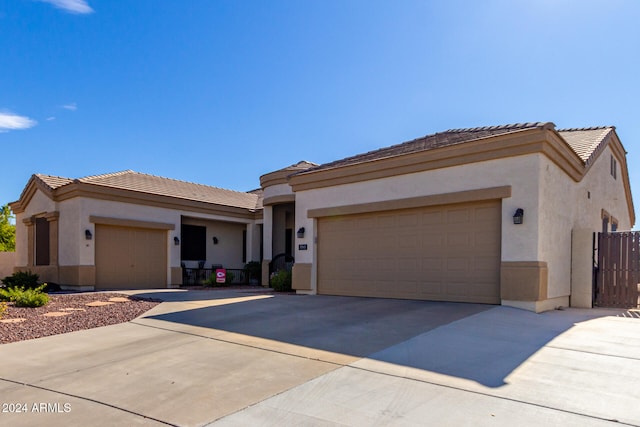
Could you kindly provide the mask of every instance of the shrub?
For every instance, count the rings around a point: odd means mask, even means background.
[[[271,286],[275,291],[284,292],[292,290],[292,274],[289,270],[282,269],[273,274],[271,278]]]
[[[216,282],[216,274],[214,273],[210,275],[209,278],[203,281],[202,280],[202,285],[212,287],[218,285]]]
[[[202,284],[204,286],[216,287],[217,286],[223,286],[231,284],[235,277],[233,273],[228,271],[226,273],[225,283],[218,283],[216,280],[216,274],[214,273],[210,275],[208,279],[203,281]]]
[[[227,270],[226,275],[225,284],[227,285],[232,283],[235,277],[235,276],[232,272],[228,271]]]
[[[5,277],[2,281],[6,286],[7,288],[18,287],[29,289],[37,288],[39,286],[38,281],[40,275],[33,273],[29,270],[30,271],[21,271],[17,272],[10,276]]]
[[[0,289],[0,300],[14,302],[16,307],[38,307],[46,305],[49,301],[49,296],[42,292],[46,284],[39,287],[27,289],[20,287],[15,287],[4,289]]]
[[[6,302],[0,302],[0,319],[2,318],[8,307]]]

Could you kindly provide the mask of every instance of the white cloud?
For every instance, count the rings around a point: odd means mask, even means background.
[[[54,116],[49,116],[51,117],[47,117],[46,120],[48,121],[52,121],[56,119],[56,117]]]
[[[37,121],[24,116],[20,116],[9,112],[0,112],[0,132],[6,132],[12,130],[18,130],[31,128],[37,124]]]
[[[73,103],[67,104],[62,106],[62,108],[72,111],[76,111],[77,109],[77,105],[74,101]]]
[[[44,2],[49,3],[58,8],[74,14],[89,14],[95,12],[88,4],[86,0],[40,0]]]

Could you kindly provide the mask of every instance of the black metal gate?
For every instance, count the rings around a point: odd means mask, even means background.
[[[638,308],[638,285],[640,281],[640,232],[614,232],[612,233],[597,233],[597,262],[595,268],[595,289],[594,302],[598,307]]]

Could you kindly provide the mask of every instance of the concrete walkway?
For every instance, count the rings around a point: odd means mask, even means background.
[[[160,291],[147,294],[166,301],[133,322],[0,346],[0,425],[24,426],[39,425],[173,425],[184,426],[219,425],[349,425],[358,426],[381,425],[525,425],[634,425],[640,427],[640,319],[619,317],[611,310],[566,310],[538,314],[497,306],[339,297],[280,295],[242,291]]]

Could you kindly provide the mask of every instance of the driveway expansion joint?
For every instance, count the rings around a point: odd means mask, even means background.
[[[287,356],[294,357],[306,360],[324,363],[331,365],[335,365],[337,368],[347,366],[349,365],[336,362],[325,360],[318,358],[308,357],[293,353],[271,349],[249,344],[236,342],[237,341],[223,339],[214,337],[210,337],[194,333],[182,331],[177,331],[172,329],[138,323],[134,321],[128,322],[136,325],[175,333],[185,335],[201,338],[218,342],[235,345],[239,346]],[[358,357],[352,356],[360,360],[365,357]]]
[[[606,418],[553,407],[551,406],[497,395],[485,392],[471,390],[456,386],[443,384],[438,382],[387,373],[352,365],[344,366],[352,369],[379,375],[422,383],[444,388],[497,399],[521,404],[550,410],[607,422],[614,422],[618,425],[633,427],[640,427],[640,424],[632,424],[613,419]]]
[[[142,418],[151,420],[172,427],[179,427],[178,425],[152,417],[141,414],[134,411],[101,401],[60,391],[37,385],[13,380],[0,377],[0,381],[4,381],[13,384],[32,388],[49,392],[90,402],[128,413]]]

